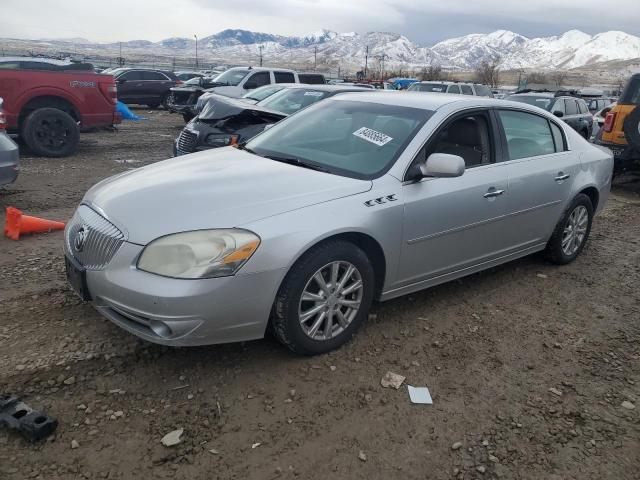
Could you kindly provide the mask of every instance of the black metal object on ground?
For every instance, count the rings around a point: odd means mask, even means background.
[[[51,417],[38,411],[34,410],[25,403],[20,401],[18,397],[10,395],[0,395],[0,427],[5,426],[18,431],[28,440],[34,442],[47,437],[53,433],[58,425],[58,421]]]

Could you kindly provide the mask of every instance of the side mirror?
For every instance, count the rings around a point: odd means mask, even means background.
[[[424,164],[420,166],[420,171],[423,177],[430,177],[449,178],[462,176],[465,170],[465,163],[462,157],[455,155],[440,153],[434,153],[429,156]]]
[[[255,89],[258,87],[257,82],[253,81],[247,81],[244,86],[244,89],[251,90],[251,89]]]
[[[565,114],[561,111],[557,110],[553,112],[553,116],[554,115],[559,118],[562,118],[564,115]]]

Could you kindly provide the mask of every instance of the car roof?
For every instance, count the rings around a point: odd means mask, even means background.
[[[285,72],[296,73],[296,71],[294,70],[282,68],[261,67],[257,67],[249,66],[247,67],[234,67],[230,68],[227,70],[225,70],[225,72],[231,70],[241,70],[262,71],[270,71]]]
[[[63,66],[69,65],[73,65],[73,62],[69,60],[63,60],[50,58],[40,57],[14,56],[7,56],[5,57],[0,57],[0,62],[37,62]]]
[[[487,97],[452,94],[447,94],[427,92],[417,92],[407,91],[403,92],[383,90],[374,91],[368,90],[356,94],[346,93],[333,97],[337,100],[370,103],[376,103],[386,105],[415,108],[432,111],[437,110],[442,107],[453,103],[462,108],[466,105],[471,108],[511,107],[520,110],[526,110],[539,114],[542,110],[538,107],[530,105],[525,103]]]
[[[555,97],[554,93],[550,92],[527,92],[525,93],[516,93],[508,95],[510,96],[523,96],[538,97],[551,98],[555,98]]]
[[[415,82],[413,83],[419,83],[423,84],[430,83],[440,84],[453,85],[472,85],[472,83],[470,82],[458,82],[450,81],[430,80],[423,80],[425,81]]]

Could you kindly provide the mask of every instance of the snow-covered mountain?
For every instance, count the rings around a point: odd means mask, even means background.
[[[472,69],[485,60],[500,58],[502,69],[525,68],[533,69],[576,68],[592,64],[640,58],[640,38],[623,32],[612,31],[591,35],[574,29],[558,36],[529,38],[507,30],[500,30],[486,34],[472,34],[442,41],[432,46],[420,46],[403,35],[388,32],[340,33],[324,29],[304,36],[288,36],[237,29],[229,29],[198,40],[198,51],[203,60],[231,64],[256,63],[261,51],[266,64],[311,65],[316,58],[319,65],[357,69],[364,67],[367,51],[369,68],[377,69],[383,61],[388,68],[420,68],[427,65],[438,64],[445,68]],[[195,39],[177,37],[155,42],[140,40],[122,42],[123,55],[194,56]],[[101,44],[78,38],[26,41],[10,40],[14,44],[38,45],[70,51],[109,55],[121,47],[119,43]]]

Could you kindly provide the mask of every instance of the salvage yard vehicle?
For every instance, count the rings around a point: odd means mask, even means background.
[[[591,138],[593,127],[593,117],[589,111],[587,104],[583,99],[575,96],[569,92],[560,90],[556,92],[529,90],[522,90],[504,98],[507,100],[524,103],[538,107],[550,112],[557,117],[561,119],[579,133],[586,139]]]
[[[257,67],[235,67],[227,70],[215,78],[216,86],[210,89],[210,91],[226,96],[236,98],[240,97],[249,91],[266,85],[278,83],[300,83],[297,72],[292,70]]]
[[[116,111],[116,89],[113,76],[94,73],[92,65],[37,57],[0,57],[0,95],[4,100],[4,109],[6,117],[6,129],[9,134],[17,134],[34,154],[47,157],[61,157],[73,154],[78,147],[80,131],[95,128],[109,127],[122,121],[121,116]]]
[[[629,80],[616,104],[607,115],[603,126],[597,134],[595,143],[608,148],[612,151],[615,159],[615,174],[632,171],[636,172],[640,171],[640,74],[635,74]]]
[[[194,78],[204,77],[206,76],[205,74],[200,72],[186,71],[176,71],[175,74],[178,79],[181,80],[185,82]]]
[[[493,94],[490,88],[485,85],[479,84],[448,81],[422,81],[413,83],[406,89],[409,91],[424,92],[473,95],[493,98]]]
[[[187,81],[183,84],[170,88],[171,93],[167,100],[167,109],[173,113],[180,113],[186,122],[190,121],[196,114],[195,106],[198,99],[206,90],[216,85],[213,77],[196,77]]]
[[[15,181],[19,172],[19,151],[18,147],[15,143],[6,133],[6,126],[7,124],[5,115],[3,111],[3,99],[0,97],[0,187],[11,183]]]
[[[339,85],[297,85],[293,85],[253,105],[249,104],[238,99],[222,98],[210,99],[198,116],[186,125],[174,143],[174,156],[191,153],[208,149],[240,144],[249,140],[267,127],[300,110],[321,100],[340,93],[364,91],[369,89]]]
[[[240,148],[221,148],[149,165],[102,181],[88,191],[66,228],[64,244],[67,276],[74,290],[113,323],[148,341],[175,346],[201,345],[263,338],[268,327],[283,344],[301,354],[320,354],[344,345],[367,318],[373,299],[384,301],[477,272],[544,249],[552,262],[566,264],[577,258],[586,243],[594,215],[603,209],[609,194],[613,162],[611,154],[587,141],[552,114],[523,103],[449,95],[387,92],[357,92],[338,95],[319,102],[278,123]]]
[[[278,84],[270,84],[250,91],[238,98],[248,104],[255,104],[280,91],[285,88],[292,86],[299,85],[295,83],[282,83]],[[194,116],[201,112],[205,105],[213,99],[224,99],[229,98],[222,95],[217,94],[213,92],[206,92],[198,98],[196,105],[193,111]]]
[[[156,108],[161,105],[165,108],[168,108],[168,103],[171,92],[171,88],[183,83],[173,72],[162,70],[139,68],[119,68],[110,73],[115,77],[117,85],[117,96],[120,101],[127,104],[140,104],[149,106],[151,108]]]

